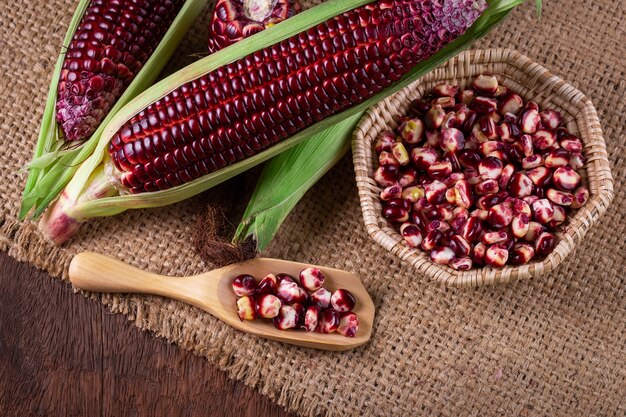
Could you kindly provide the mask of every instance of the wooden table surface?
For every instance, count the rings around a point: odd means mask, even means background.
[[[110,314],[98,303],[73,293],[69,284],[55,279],[29,265],[20,263],[0,252],[0,416],[95,417],[166,416],[170,417],[197,416],[288,416],[285,410],[257,392],[238,382],[234,382],[204,359],[166,343],[137,328],[122,315]]]

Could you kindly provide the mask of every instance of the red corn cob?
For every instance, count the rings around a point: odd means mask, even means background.
[[[218,0],[209,28],[208,51],[213,53],[267,28],[297,14],[301,11],[301,6],[298,0]]]
[[[67,50],[59,82],[57,104],[57,118],[68,141],[86,140],[96,129],[121,95],[148,59],[166,32],[183,5],[184,0],[92,0],[79,25]]]
[[[483,0],[382,0],[338,16],[309,30],[182,85],[146,108],[121,127],[111,140],[108,151],[114,166],[108,168],[123,188],[135,193],[162,190],[182,184],[255,154],[307,127],[314,123],[364,100],[396,81],[418,62],[428,57],[465,31],[487,6]]]

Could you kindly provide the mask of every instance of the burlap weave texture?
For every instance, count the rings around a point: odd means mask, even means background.
[[[616,196],[608,212],[555,274],[505,286],[466,290],[445,289],[419,276],[370,240],[363,227],[350,158],[345,159],[312,189],[287,220],[278,236],[264,255],[321,264],[352,271],[361,276],[378,309],[372,343],[348,353],[329,353],[281,345],[238,333],[202,311],[174,301],[140,295],[96,297],[112,311],[126,314],[137,326],[206,357],[212,363],[291,409],[304,415],[431,415],[626,416],[626,316],[625,237],[626,117],[626,37],[624,33],[624,3],[620,1],[545,1],[543,18],[537,22],[532,1],[517,9],[509,20],[476,47],[511,47],[524,53],[580,89],[594,101],[602,122],[615,180]],[[58,250],[42,240],[34,224],[16,222],[24,175],[18,171],[31,157],[53,66],[76,2],[72,0],[32,1],[0,2],[0,138],[0,194],[4,202],[0,212],[0,247],[16,258],[48,270],[53,276],[65,278],[71,255],[85,249],[110,254],[142,268],[163,274],[186,275],[210,269],[194,253],[189,237],[203,202],[203,197],[161,209],[135,211],[87,223],[72,243]],[[207,9],[187,37],[169,67],[169,72],[196,59],[192,54],[205,52]]]

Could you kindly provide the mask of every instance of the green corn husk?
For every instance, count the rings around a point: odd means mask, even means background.
[[[484,35],[507,16],[509,12],[525,0],[490,0],[488,7],[472,26],[461,36],[423,63],[419,65],[390,87],[367,100],[341,113],[331,116],[258,154],[220,170],[173,188],[161,191],[137,194],[106,197],[107,193],[86,196],[95,189],[100,190],[105,177],[92,175],[106,157],[106,149],[110,139],[124,123],[144,108],[180,85],[254,52],[308,29],[337,15],[372,2],[372,0],[356,0],[350,3],[340,0],[331,0],[228,47],[184,68],[145,91],[120,110],[107,125],[92,156],[82,164],[62,194],[62,201],[57,202],[46,218],[42,219],[41,227],[46,231],[47,225],[63,216],[62,222],[78,223],[92,217],[109,216],[131,209],[165,206],[181,201],[206,190],[260,163],[265,161],[344,120],[360,114],[370,106],[405,87],[427,71],[442,63]],[[47,204],[56,197],[48,195],[43,199]],[[43,207],[34,214],[42,214]],[[63,239],[70,238],[64,234]]]
[[[30,211],[35,207],[37,217],[68,183],[82,162],[92,154],[106,125],[122,107],[153,83],[198,15],[208,2],[208,0],[187,0],[154,52],[111,110],[100,126],[88,140],[71,149],[65,149],[61,131],[56,121],[56,101],[58,85],[64,59],[65,45],[59,55],[53,73],[39,135],[33,159],[26,167],[29,171],[23,194],[19,217],[22,221]],[[80,0],[62,44],[69,45],[91,0]]]
[[[255,189],[233,239],[234,245],[251,238],[256,242],[256,249],[260,252],[269,244],[290,212],[309,189],[339,161],[349,147],[354,127],[363,113],[361,113],[314,136],[309,140],[288,150],[268,161],[260,176]],[[427,73],[446,60],[468,47],[469,43],[460,42],[459,48],[453,47],[449,53],[438,54],[419,64],[415,69],[417,77]],[[494,19],[485,25],[491,27],[501,21]],[[538,17],[541,10],[541,0],[536,0]]]
[[[247,237],[252,236],[256,243],[257,251],[263,250],[272,239],[289,213],[309,189],[343,157],[350,147],[352,133],[363,113],[358,113],[312,137],[275,157],[267,163],[262,172],[242,220],[235,233],[234,244],[244,241]]]

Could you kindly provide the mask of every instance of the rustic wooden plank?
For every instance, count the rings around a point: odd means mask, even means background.
[[[108,314],[100,304],[72,293],[68,284],[50,278],[44,273],[0,253],[0,416],[88,416],[92,417],[143,416],[193,417],[198,416],[285,416],[290,415],[262,395],[238,382],[230,381],[224,373],[211,366],[203,359],[138,330],[121,315]]]
[[[0,259],[0,415],[7,416],[63,416],[100,416],[101,400],[102,326],[100,308],[93,302],[88,302],[82,297],[72,295],[69,284],[54,280],[32,267],[19,263],[2,253]]]

